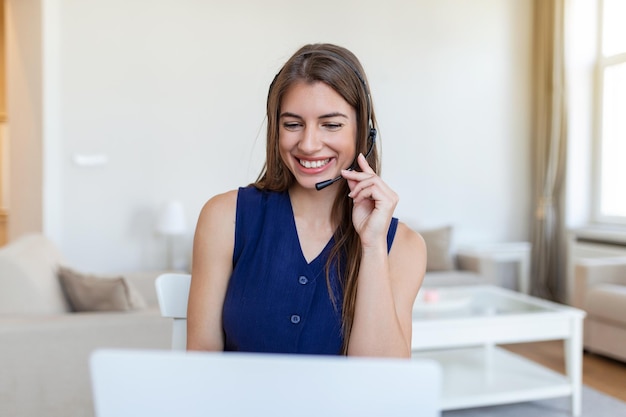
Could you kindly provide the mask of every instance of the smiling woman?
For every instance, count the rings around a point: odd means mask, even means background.
[[[399,198],[378,175],[378,155],[375,145],[376,121],[364,72],[357,58],[345,48],[329,44],[305,45],[289,59],[270,84],[267,102],[267,141],[265,166],[256,183],[211,198],[202,209],[196,229],[188,312],[187,349],[410,357],[412,307],[426,268],[426,252],[423,238],[392,216]]]

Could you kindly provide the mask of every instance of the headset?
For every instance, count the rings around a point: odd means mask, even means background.
[[[312,55],[323,55],[331,57],[335,60],[343,63],[351,69],[360,81],[367,99],[367,106],[368,128],[369,126],[368,137],[369,147],[364,158],[368,158],[372,152],[375,145],[377,135],[377,131],[373,124],[372,117],[372,109],[371,96],[366,82],[364,78],[354,65],[342,56],[332,51],[321,49],[308,51],[301,54],[300,57],[306,58]],[[340,175],[335,178],[319,182],[315,184],[316,189],[319,191],[344,178]],[[348,169],[348,170],[352,170],[356,169],[357,163],[356,158]],[[280,72],[275,77],[270,86],[270,92],[272,88]]]

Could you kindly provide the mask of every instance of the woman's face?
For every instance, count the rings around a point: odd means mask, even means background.
[[[298,184],[303,188],[314,189],[316,183],[339,176],[341,169],[347,169],[354,161],[356,149],[357,117],[355,109],[328,85],[322,82],[307,83],[298,81],[288,89],[282,99],[279,121],[279,149],[282,160],[295,177]]]

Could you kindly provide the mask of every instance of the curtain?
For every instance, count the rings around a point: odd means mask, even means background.
[[[533,158],[533,190],[532,194],[534,211],[532,222],[532,264],[531,287],[534,295],[560,302],[565,301],[566,291],[566,235],[564,213],[565,174],[567,145],[564,58],[564,14],[565,0],[535,0],[533,19],[533,94],[533,126],[532,130]]]

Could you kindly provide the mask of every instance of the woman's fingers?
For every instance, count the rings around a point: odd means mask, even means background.
[[[351,190],[349,197],[353,198],[355,203],[368,199],[382,202],[389,201],[393,207],[397,201],[397,196],[375,172],[371,168],[361,153],[357,159],[362,172],[343,170],[341,175],[347,179]]]
[[[370,166],[366,159],[362,153],[360,153],[357,158],[357,162],[362,171],[367,173],[374,174],[375,174],[375,172]]]
[[[379,187],[376,187],[378,178],[374,176],[369,178],[356,182],[349,195],[353,199],[355,203],[359,202],[365,199],[379,200],[385,197],[377,191]]]
[[[376,175],[372,168],[370,167],[362,153],[360,153],[357,158],[357,162],[362,171],[361,172],[352,170],[342,170],[341,175],[347,179],[350,186],[351,192],[351,197],[353,192],[358,192],[357,188],[361,188],[363,187],[358,187],[363,181],[376,176]]]

